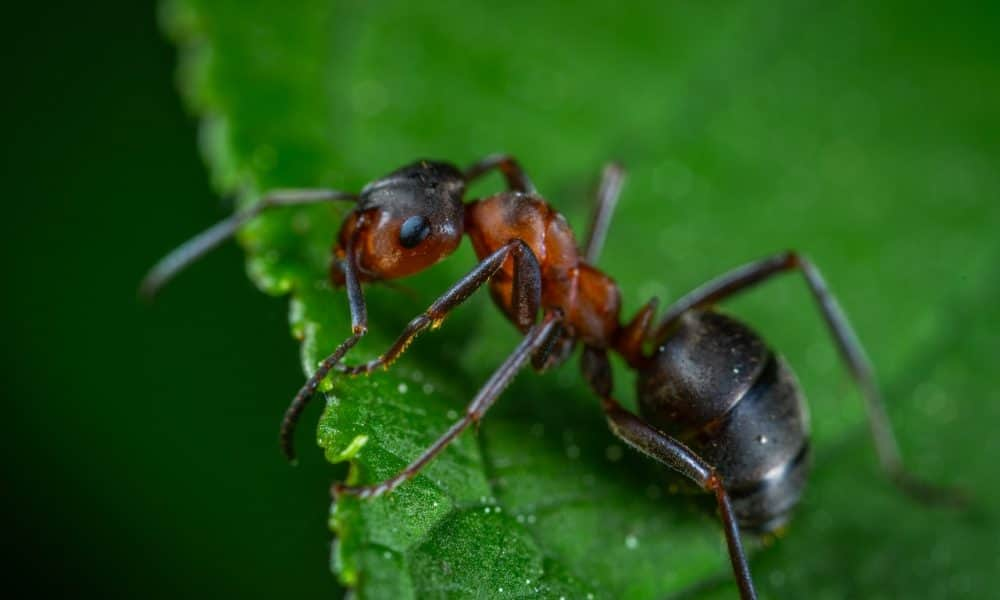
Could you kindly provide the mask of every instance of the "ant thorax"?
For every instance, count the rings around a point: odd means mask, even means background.
[[[542,308],[561,310],[565,316],[565,328],[569,335],[589,345],[605,348],[610,347],[619,328],[620,292],[614,281],[599,270],[585,263],[578,249],[577,241],[565,218],[539,196],[514,192],[503,192],[466,205],[465,227],[480,261],[513,239],[520,239],[532,250],[542,270]],[[512,315],[512,296],[514,281],[514,262],[509,259],[490,282],[492,297],[506,315]]]

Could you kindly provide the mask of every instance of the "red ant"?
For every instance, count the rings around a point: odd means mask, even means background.
[[[161,260],[143,281],[142,292],[151,296],[176,273],[233,234],[247,221],[273,207],[336,201],[355,201],[339,232],[330,277],[336,287],[346,287],[353,332],[319,366],[291,402],[280,427],[283,454],[294,459],[292,435],[301,412],[331,369],[353,376],[391,365],[418,334],[441,323],[449,313],[487,282],[494,301],[525,337],[474,396],[462,417],[405,469],[388,480],[364,486],[332,485],[333,497],[346,494],[367,498],[389,492],[411,478],[471,424],[477,423],[528,361],[539,371],[567,360],[578,342],[582,345],[582,374],[600,400],[612,432],[637,450],[686,476],[717,501],[735,577],[744,600],[756,597],[739,532],[740,528],[767,533],[785,524],[802,493],[810,463],[806,406],[792,371],[750,327],[712,310],[714,304],[777,275],[797,271],[803,275],[842,358],[865,398],[870,427],[881,467],[894,484],[922,500],[955,503],[958,497],[914,479],[905,471],[870,364],[847,320],[816,267],[799,253],[785,252],[744,265],[706,283],[674,303],[656,322],[656,298],[647,303],[626,325],[620,322],[620,292],[615,282],[593,265],[597,261],[624,178],[623,168],[612,163],[604,170],[586,243],[581,251],[565,218],[542,199],[514,157],[495,154],[462,171],[447,162],[417,161],[365,186],[359,194],[320,189],[278,191],[202,233]],[[409,323],[393,344],[378,358],[355,367],[341,364],[342,357],[367,333],[368,321],[362,283],[395,279],[421,271],[449,256],[457,247],[467,232],[480,263]],[[608,351],[617,352],[638,375],[639,416],[625,409],[613,397]],[[467,184],[496,169],[505,177],[508,191],[463,204]]]

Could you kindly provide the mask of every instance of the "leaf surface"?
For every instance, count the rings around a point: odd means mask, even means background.
[[[956,12],[945,15],[847,5],[652,3],[625,10],[594,4],[354,3],[178,0],[164,4],[165,26],[183,50],[182,87],[203,124],[202,147],[220,191],[248,204],[267,188],[325,186],[352,189],[420,156],[465,163],[501,149],[517,154],[544,195],[582,231],[601,162],[619,158],[632,172],[600,264],[622,284],[628,314],[654,295],[668,302],[708,278],[748,260],[792,246],[811,254],[846,307],[883,381],[904,453],[913,469],[930,479],[962,484],[985,506],[996,491],[991,458],[1000,454],[993,426],[1000,410],[986,378],[996,349],[1000,209],[996,163],[1000,83],[987,20]],[[386,498],[342,501],[332,512],[335,572],[363,598],[452,597],[733,597],[720,529],[701,497],[682,494],[671,477],[612,438],[573,361],[554,373],[521,375],[477,432],[467,432],[419,476]],[[789,277],[728,304],[788,357],[811,401],[817,461],[809,487],[787,537],[755,548],[756,581],[766,597],[979,597],[998,565],[997,514],[992,507],[960,514],[924,509],[900,497],[877,473],[859,398],[840,365],[802,282]],[[395,474],[444,430],[519,338],[481,293],[434,332],[425,334],[388,373],[331,383],[317,438],[330,462],[350,461],[350,481],[370,482]],[[346,302],[326,281],[330,247],[342,212],[325,206],[269,214],[244,229],[249,274],[265,293],[291,295],[291,321],[307,372],[350,331]],[[379,285],[367,289],[372,330],[350,359],[353,363],[377,355],[409,320],[475,263],[466,244],[453,258],[403,283],[410,292]],[[616,365],[616,393],[630,404],[632,375]],[[472,197],[500,187],[493,178],[472,189]]]

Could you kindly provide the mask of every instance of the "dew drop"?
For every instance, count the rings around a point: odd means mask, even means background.
[[[408,392],[408,387],[406,383],[402,382],[398,384],[397,389],[400,394],[404,394]]]
[[[625,545],[627,549],[632,550],[636,549],[639,545],[639,541],[635,535],[629,534],[625,539]]]
[[[759,435],[755,437],[758,443],[763,445],[768,443],[769,439],[764,435]]]
[[[447,418],[453,420],[457,419],[458,415],[458,413],[454,410],[449,410],[446,414]]]

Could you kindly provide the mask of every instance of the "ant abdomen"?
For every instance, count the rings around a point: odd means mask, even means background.
[[[806,405],[794,375],[785,362],[771,351],[757,334],[743,323],[714,311],[691,311],[683,317],[640,372],[637,383],[640,412],[647,421],[682,441],[716,470],[722,478],[741,526],[763,532],[772,531],[786,522],[802,493],[809,467],[808,420]]]

